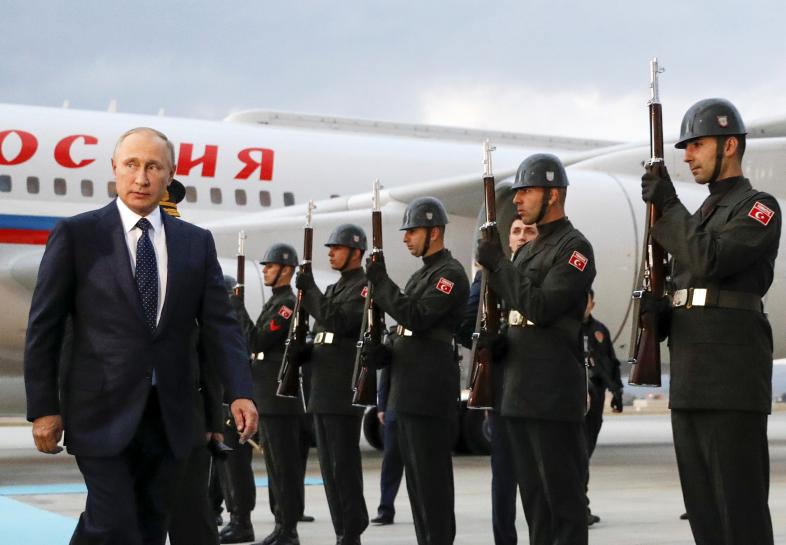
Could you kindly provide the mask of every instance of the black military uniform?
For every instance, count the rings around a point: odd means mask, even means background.
[[[589,408],[585,418],[585,433],[587,442],[588,458],[592,457],[597,443],[597,439],[603,423],[603,414],[606,391],[612,392],[611,407],[618,412],[622,412],[622,395],[623,387],[620,376],[620,363],[615,354],[610,334],[606,326],[590,314],[582,323],[581,332],[585,353],[589,366],[589,380],[588,384]],[[592,514],[589,508],[590,501],[587,493],[587,520],[589,525],[599,522],[600,518]],[[589,475],[588,470],[585,491],[588,491]]]
[[[459,369],[454,355],[453,336],[459,324],[469,291],[469,283],[465,270],[446,248],[423,258],[423,265],[408,281],[403,293],[387,275],[382,264],[367,264],[369,278],[373,284],[375,303],[398,322],[397,334],[393,337],[388,407],[396,411],[399,443],[406,473],[406,480],[418,543],[422,545],[440,545],[453,543],[455,536],[454,494],[451,451],[455,442],[459,377]],[[429,196],[412,201],[405,211],[402,230],[426,227],[428,232],[447,223],[447,214],[439,201]]]
[[[772,283],[781,227],[780,209],[775,198],[752,188],[749,180],[741,176],[718,180],[723,146],[729,136],[735,136],[744,147],[745,125],[733,104],[721,99],[707,99],[692,106],[684,116],[677,148],[684,148],[699,137],[715,137],[718,147],[715,170],[709,181],[710,195],[693,215],[681,204],[662,164],[651,165],[642,179],[643,197],[661,209],[663,215],[652,227],[652,235],[672,256],[673,297],[669,335],[671,374],[670,402],[675,447],[686,508],[696,544],[773,544],[772,524],[768,504],[770,471],[766,421],[771,408],[772,332],[760,301]]]
[[[587,543],[587,521],[584,489],[588,463],[583,425],[586,407],[586,377],[580,340],[580,329],[588,293],[595,275],[592,246],[565,216],[554,221],[538,225],[539,236],[520,250],[512,263],[505,258],[499,240],[479,243],[478,260],[489,272],[490,287],[510,310],[506,338],[509,349],[503,361],[504,375],[501,410],[508,434],[532,545],[551,545],[561,543],[580,545]],[[536,154],[525,159],[519,167],[512,189],[516,190],[530,187],[563,188],[568,186],[567,174],[558,158],[547,154]]]
[[[327,287],[323,296],[310,275],[299,274],[297,285],[303,292],[303,306],[315,321],[313,350],[309,364],[311,368],[311,385],[307,410],[313,414],[322,477],[337,541],[341,545],[360,544],[360,536],[368,525],[369,519],[363,492],[363,478],[359,445],[363,408],[352,405],[352,380],[357,338],[362,321],[367,280],[361,267],[346,271],[346,263],[338,282]],[[366,237],[362,229],[353,225],[345,224],[337,227],[331,234],[325,246],[343,246],[364,252],[366,248]]]
[[[300,426],[300,417],[303,413],[302,399],[276,396],[278,374],[283,356],[284,346],[295,304],[295,296],[290,286],[272,287],[272,295],[263,307],[256,323],[252,322],[239,297],[233,297],[232,301],[251,351],[254,355],[252,362],[252,375],[254,382],[254,396],[260,415],[259,435],[264,454],[270,492],[273,500],[276,527],[264,543],[279,545],[297,543],[297,522],[303,511],[304,496],[303,491],[304,467],[299,456],[301,439]],[[295,268],[298,263],[297,253],[291,245],[278,243],[270,247],[261,261],[261,265],[274,264]],[[281,273],[281,268],[272,283],[276,284]]]

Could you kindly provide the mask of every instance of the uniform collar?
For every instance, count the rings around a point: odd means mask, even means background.
[[[161,233],[162,224],[161,209],[157,207],[147,216],[141,216],[132,210],[118,197],[115,202],[117,206],[125,233],[127,233],[134,229],[139,220],[145,217],[150,223],[155,233]]]
[[[293,293],[292,290],[291,285],[288,284],[284,286],[276,287],[272,288],[272,294],[275,296],[287,293]]]
[[[359,267],[354,269],[349,270],[341,271],[341,279],[347,281],[352,279],[363,274],[363,267]]]
[[[444,248],[439,251],[435,253],[428,256],[423,257],[422,259],[425,266],[430,266],[434,264],[443,259],[449,258],[451,255],[447,249]]]

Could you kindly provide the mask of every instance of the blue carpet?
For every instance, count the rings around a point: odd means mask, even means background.
[[[2,540],[3,545],[50,545],[60,543],[68,543],[76,525],[76,520],[57,514],[8,498],[0,497],[0,526],[3,535]]]

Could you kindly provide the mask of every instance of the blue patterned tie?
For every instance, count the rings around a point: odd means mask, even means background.
[[[137,288],[140,298],[146,323],[151,331],[155,331],[158,306],[158,275],[156,258],[153,247],[148,231],[152,226],[147,219],[143,218],[137,222],[136,227],[142,230],[142,235],[137,242],[135,271]]]

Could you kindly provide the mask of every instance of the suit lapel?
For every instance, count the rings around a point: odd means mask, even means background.
[[[179,280],[183,278],[178,274],[183,268],[188,256],[188,241],[182,228],[182,224],[179,220],[175,220],[162,210],[162,220],[165,230],[167,253],[167,283],[161,315],[155,334],[157,335],[164,327],[172,314],[179,289]]]
[[[127,300],[130,307],[140,320],[144,322],[144,317],[141,304],[132,272],[132,267],[125,235],[119,211],[115,202],[113,201],[103,209],[103,214],[98,223],[98,230],[97,237],[103,241],[103,248],[111,262],[115,280]]]

